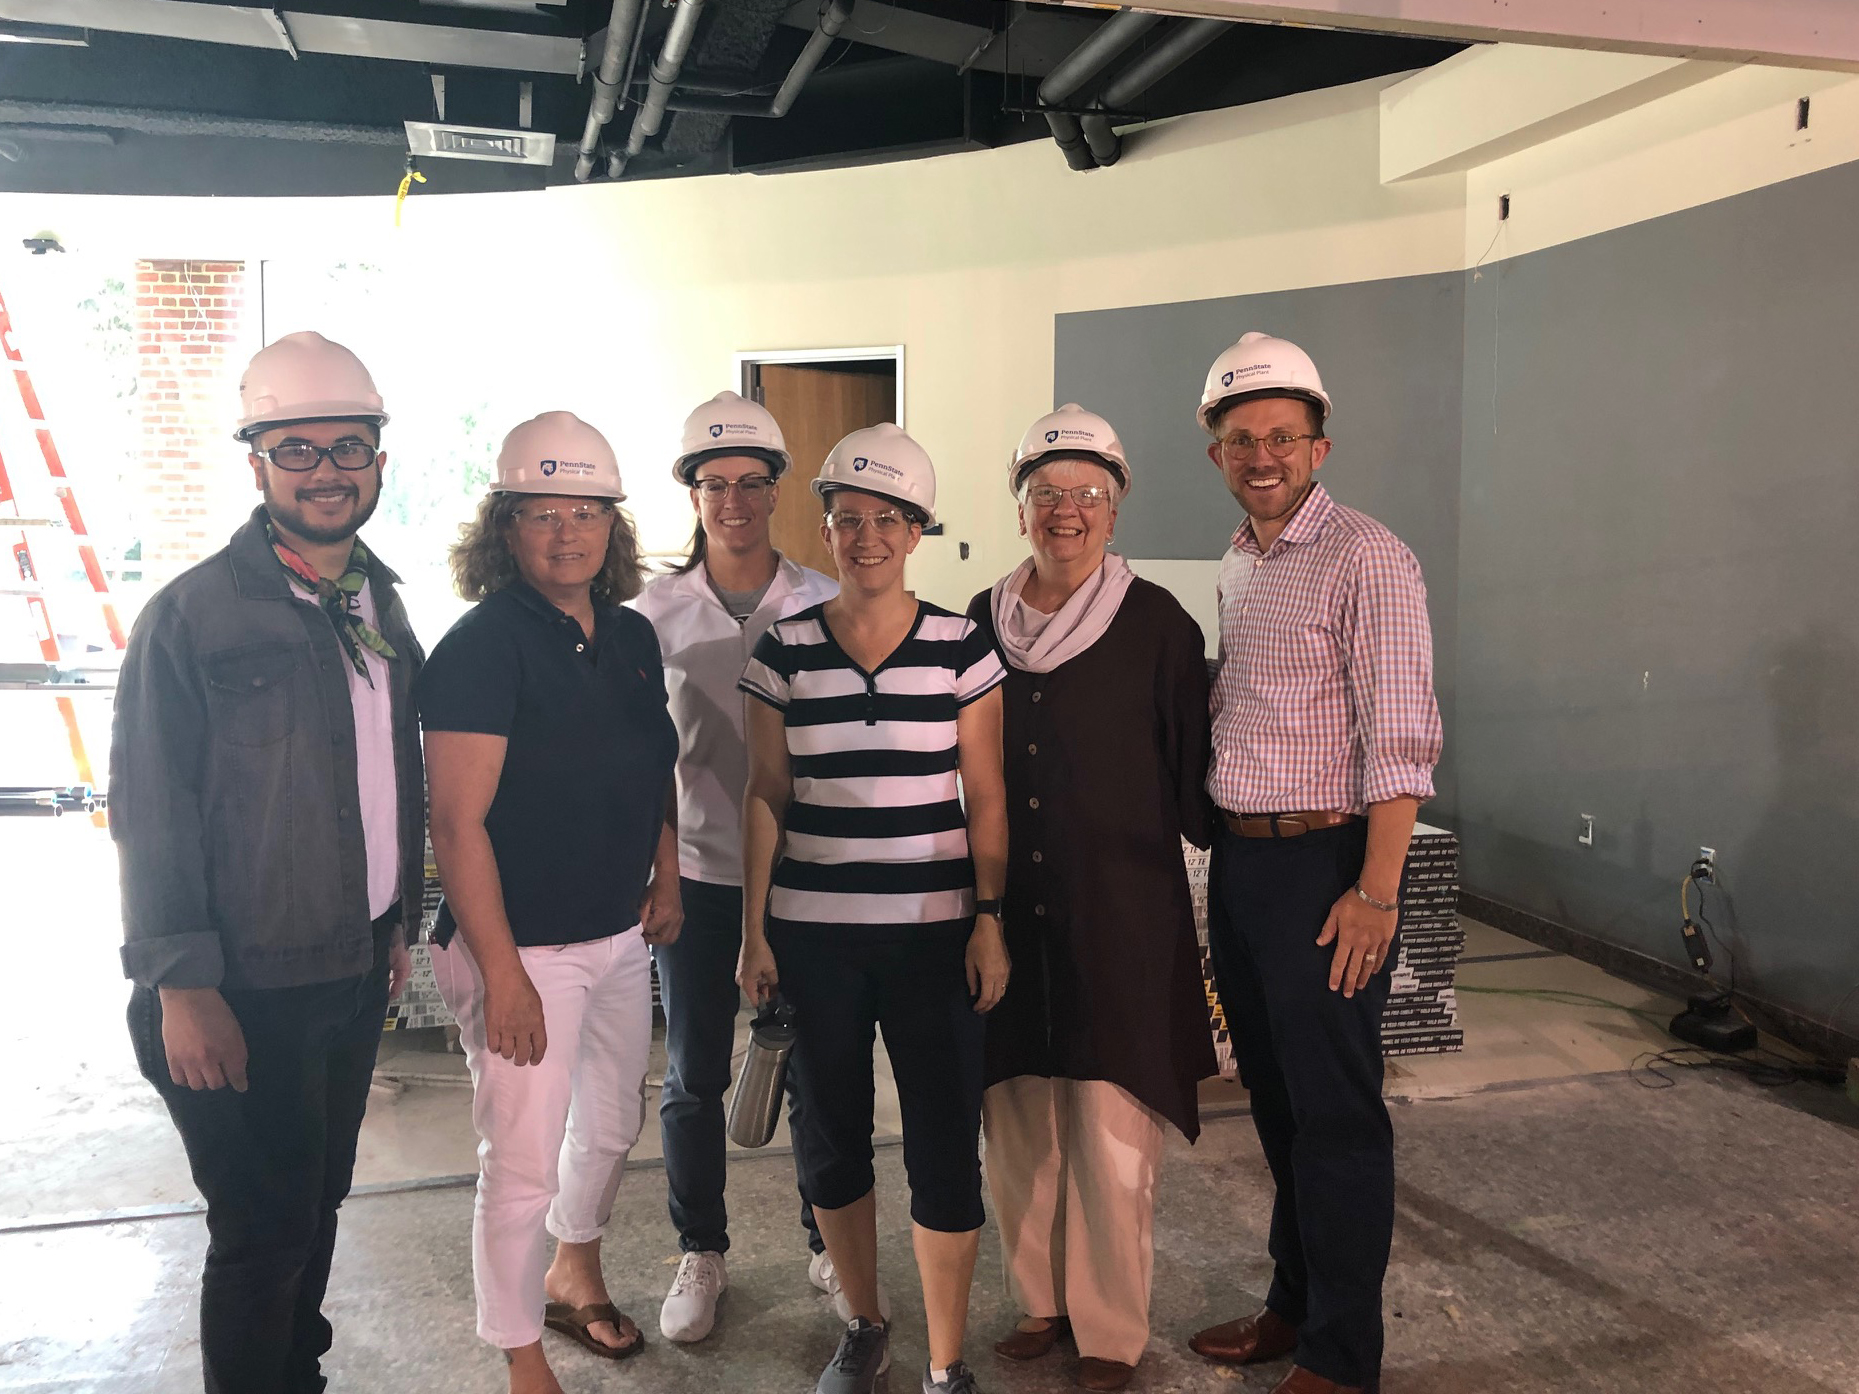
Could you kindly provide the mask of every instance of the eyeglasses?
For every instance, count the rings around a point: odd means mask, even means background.
[[[886,509],[868,513],[835,510],[826,515],[827,524],[843,537],[856,537],[866,524],[870,525],[880,537],[893,535],[905,525],[906,519],[902,512],[896,509]]]
[[[377,460],[378,450],[367,442],[356,440],[343,440],[329,446],[320,446],[305,442],[286,442],[267,450],[256,450],[252,452],[276,467],[291,472],[311,472],[326,458],[339,470],[354,472],[369,468]]]
[[[1069,498],[1079,510],[1093,510],[1110,501],[1114,492],[1105,486],[1091,485],[1076,486],[1068,489],[1046,483],[1026,489],[1025,500],[1037,508],[1048,509],[1056,508],[1065,498]]]
[[[612,505],[603,503],[587,503],[568,508],[550,507],[520,510],[513,515],[513,520],[528,530],[539,534],[552,531],[565,524],[573,530],[582,531],[606,524],[614,512]]]
[[[1251,458],[1261,446],[1273,457],[1281,460],[1290,457],[1299,442],[1321,439],[1322,435],[1309,433],[1299,434],[1286,431],[1275,431],[1261,438],[1243,431],[1218,439],[1217,445],[1223,457],[1233,461]]]
[[[746,502],[756,502],[767,496],[776,484],[776,480],[770,475],[749,475],[733,481],[712,477],[698,479],[692,486],[708,499],[721,500],[734,488]]]

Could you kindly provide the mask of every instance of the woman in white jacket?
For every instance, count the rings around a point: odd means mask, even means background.
[[[657,629],[680,750],[676,772],[681,883],[685,922],[681,937],[655,952],[666,1022],[667,1067],[659,1110],[672,1217],[684,1256],[661,1311],[660,1332],[672,1341],[699,1342],[714,1326],[717,1300],[726,1288],[725,1110],[739,997],[735,976],[742,924],[741,808],[747,770],[743,699],[736,686],[754,644],[775,620],[833,597],[837,583],[782,556],[770,539],[770,522],[790,459],[780,427],[765,408],[727,391],[700,406],[688,418],[672,474],[689,489],[697,523],[689,558],[677,571],[652,582],[635,604]],[[837,1295],[832,1268],[804,1201],[800,1207],[813,1255],[808,1272],[815,1286]]]

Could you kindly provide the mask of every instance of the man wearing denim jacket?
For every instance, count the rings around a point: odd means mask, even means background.
[[[423,775],[411,685],[422,658],[388,569],[355,536],[378,502],[385,459],[378,446],[387,416],[368,372],[349,350],[310,332],[286,336],[255,355],[242,380],[239,432],[264,501],[223,550],[178,577],[151,599],[132,632],[121,675],[113,731],[109,810],[122,868],[125,974],[135,982],[128,1017],[140,1067],[170,1110],[206,1204],[209,1241],[201,1291],[201,1346],[205,1390],[260,1394],[319,1391],[332,1329],[321,1313],[340,1204],[347,1193],[386,1005],[408,975],[407,937],[417,928],[423,877]]]

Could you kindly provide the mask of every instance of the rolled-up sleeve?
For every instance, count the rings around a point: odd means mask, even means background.
[[[109,798],[110,830],[119,850],[125,942],[121,952],[125,975],[142,987],[219,987],[224,973],[223,946],[211,923],[203,835],[202,786],[204,775],[207,717],[205,699],[186,626],[174,607],[157,602],[146,610],[131,635],[120,674],[112,728]]]
[[[1341,619],[1348,656],[1348,688],[1363,749],[1363,799],[1368,805],[1406,796],[1426,801],[1434,796],[1433,771],[1442,753],[1443,731],[1433,684],[1433,649],[1424,578],[1413,554],[1395,538],[1370,539],[1357,554],[1352,592]]]

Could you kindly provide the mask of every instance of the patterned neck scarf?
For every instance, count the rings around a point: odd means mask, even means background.
[[[346,569],[340,578],[333,581],[322,576],[304,558],[281,540],[273,524],[267,519],[266,536],[284,569],[298,588],[315,597],[319,607],[329,617],[345,651],[358,674],[372,687],[374,682],[360,650],[364,647],[388,661],[398,656],[387,640],[360,615],[357,598],[369,579],[367,568],[371,556],[359,538],[354,538]]]

